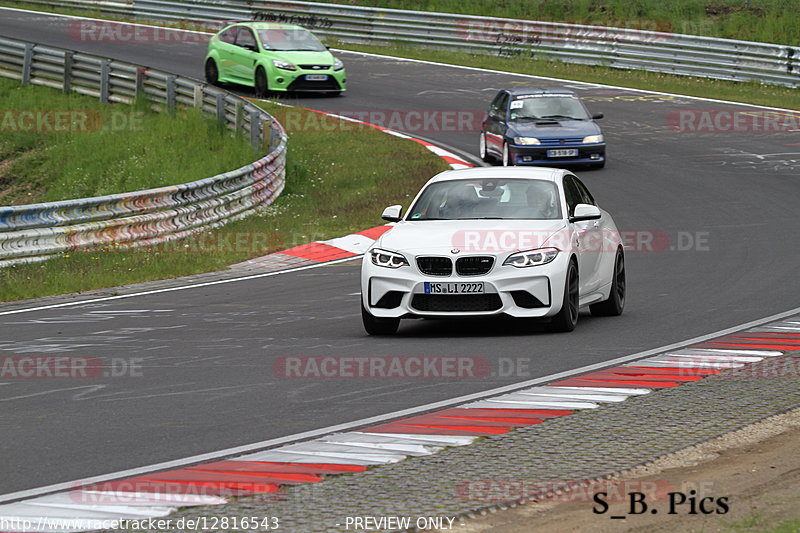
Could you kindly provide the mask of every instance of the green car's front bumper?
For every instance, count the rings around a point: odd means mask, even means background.
[[[315,69],[305,69],[300,66],[294,71],[275,68],[269,77],[269,90],[274,91],[307,92],[341,92],[346,90],[346,70],[342,69],[338,71]]]

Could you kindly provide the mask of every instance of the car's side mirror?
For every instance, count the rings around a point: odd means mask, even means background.
[[[575,207],[573,215],[569,219],[570,222],[575,222],[600,219],[602,215],[600,210],[597,206],[586,204],[579,204]]]
[[[253,52],[258,52],[259,50],[257,45],[256,44],[248,43],[249,44],[245,44],[239,45],[244,48]]]
[[[604,114],[601,112],[597,112],[599,113],[593,113],[591,117],[594,120],[600,119],[604,118]]]
[[[325,45],[325,48],[328,50],[332,49],[331,48],[331,46],[329,45]]]
[[[393,205],[386,208],[382,213],[381,218],[389,222],[397,222],[401,220],[402,216],[402,205]]]

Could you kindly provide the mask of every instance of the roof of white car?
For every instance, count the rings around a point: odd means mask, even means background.
[[[565,174],[566,170],[554,168],[522,167],[475,167],[471,168],[445,171],[431,178],[428,183],[444,181],[467,179],[489,179],[493,178],[498,179],[502,178],[529,179],[535,179],[549,181],[554,181]]]

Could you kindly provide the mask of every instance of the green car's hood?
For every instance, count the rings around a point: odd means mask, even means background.
[[[296,65],[299,64],[317,64],[332,65],[335,61],[334,56],[327,50],[325,51],[269,51],[269,53],[274,55],[274,57],[288,61]]]

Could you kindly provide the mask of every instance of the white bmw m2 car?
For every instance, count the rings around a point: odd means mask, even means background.
[[[400,204],[386,208],[381,218],[397,224],[374,243],[364,256],[361,273],[361,299],[363,323],[369,335],[388,335],[396,332],[401,318],[445,317],[449,318],[500,315],[544,320],[551,331],[571,331],[576,327],[580,307],[589,306],[593,315],[620,315],[624,309],[626,288],[623,244],[611,216],[598,207],[587,187],[573,174],[565,169],[483,167],[442,172],[427,182],[404,215]]]

